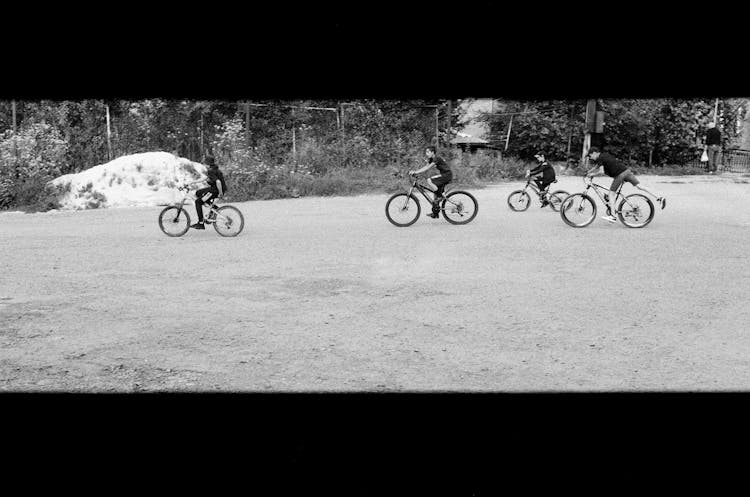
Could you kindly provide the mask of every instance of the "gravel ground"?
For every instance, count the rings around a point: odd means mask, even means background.
[[[534,202],[527,212],[513,213],[506,205],[507,194],[523,183],[504,183],[473,191],[479,203],[479,215],[469,226],[455,226],[423,216],[410,228],[395,228],[384,218],[386,195],[292,199],[235,203],[245,214],[245,230],[238,238],[222,238],[211,229],[171,239],[161,233],[156,222],[160,208],[133,208],[27,214],[8,212],[0,214],[0,251],[3,255],[0,291],[0,391],[148,392],[373,392],[718,391],[750,388],[749,296],[750,180],[740,175],[639,177],[646,186],[668,197],[668,204],[645,229],[631,229],[599,219],[585,229],[565,226],[558,214]],[[583,189],[581,177],[562,177],[556,186],[574,193]]]

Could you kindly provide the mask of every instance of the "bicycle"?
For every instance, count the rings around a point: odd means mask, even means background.
[[[429,204],[433,205],[433,199],[425,192],[430,192],[434,198],[435,190],[419,182],[420,176],[416,175],[409,175],[411,182],[410,188],[405,192],[396,193],[390,197],[385,206],[386,217],[394,225],[400,227],[407,227],[415,223],[421,212],[421,208],[419,200],[413,192],[416,190],[422,194]],[[452,190],[444,193],[438,201],[440,205],[440,211],[448,222],[455,225],[467,224],[475,218],[478,212],[478,204],[474,196],[463,190]]]
[[[586,188],[583,192],[570,195],[562,203],[560,207],[560,213],[564,222],[572,227],[580,228],[590,225],[596,216],[597,208],[595,201],[587,192],[593,187],[596,194],[606,207],[608,215],[612,215],[609,203],[608,188],[595,183],[588,176],[583,179]],[[623,183],[615,193],[615,201],[622,196],[622,199],[616,209],[616,213],[620,221],[626,226],[632,228],[641,228],[649,224],[653,218],[655,213],[654,206],[651,200],[643,194],[636,193],[625,196],[621,195]],[[580,216],[580,221],[575,220],[575,216]],[[604,194],[599,192],[604,189]]]
[[[179,201],[172,204],[159,204],[167,206],[159,213],[158,223],[161,230],[168,236],[177,237],[184,235],[191,226],[190,216],[184,206],[190,202],[194,202],[196,198],[188,185],[181,185],[176,188],[186,191],[184,197]],[[204,219],[207,224],[212,224],[219,235],[226,237],[235,237],[244,229],[244,218],[240,210],[233,206],[225,205],[218,207],[214,201],[206,204],[209,208],[208,214]]]
[[[548,190],[549,187],[542,192],[536,183],[529,177],[524,188],[512,192],[508,195],[507,202],[511,210],[518,212],[527,210],[532,199],[527,191],[530,188],[538,197],[541,203],[547,199],[553,211],[557,212],[561,203],[569,194],[566,190],[558,190],[551,193]],[[557,178],[551,183],[557,183]]]

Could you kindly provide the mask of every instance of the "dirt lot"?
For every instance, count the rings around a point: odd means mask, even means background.
[[[554,213],[534,202],[527,212],[513,213],[505,205],[507,194],[521,183],[508,183],[474,191],[481,209],[470,225],[457,226],[423,217],[410,228],[395,228],[384,218],[386,195],[261,201],[235,204],[245,213],[245,231],[235,239],[224,239],[211,230],[168,239],[155,222],[160,208],[137,208],[30,214],[0,213],[0,249],[2,264],[0,291],[0,391],[134,392],[138,391],[688,391],[750,389],[750,264],[750,178],[727,176],[640,177],[644,185],[668,196],[668,205],[645,229],[631,229],[598,219],[586,229],[571,229]],[[580,177],[563,177],[557,185],[573,193],[584,188]]]

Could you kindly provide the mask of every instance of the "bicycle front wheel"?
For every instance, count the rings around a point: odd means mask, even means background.
[[[655,213],[654,206],[650,199],[641,194],[631,194],[624,198],[620,203],[618,209],[618,217],[623,224],[631,228],[640,228],[645,226],[650,223],[653,218]]]
[[[553,211],[558,212],[561,204],[569,194],[568,192],[561,190],[557,190],[559,191],[552,192],[549,196],[550,205]]]
[[[158,222],[160,229],[167,235],[173,237],[178,237],[184,235],[188,230],[190,226],[190,217],[185,209],[172,206],[163,209],[159,215]]]
[[[514,211],[519,212],[527,210],[530,204],[530,195],[524,190],[517,190],[510,193],[507,199],[508,206]]]
[[[244,218],[240,210],[232,206],[223,206],[218,208],[216,218],[213,223],[214,228],[219,235],[226,237],[233,237],[238,235],[244,228]]]
[[[565,223],[572,227],[581,228],[589,225],[595,219],[597,208],[595,203],[591,197],[590,196],[580,193],[567,196],[560,205],[560,213],[562,218]]]
[[[478,204],[476,200],[470,193],[463,191],[454,191],[446,195],[442,203],[442,209],[444,217],[449,223],[458,225],[467,224],[475,218],[478,212]]]
[[[419,217],[421,210],[420,204],[418,200],[414,195],[410,195],[406,193],[397,193],[390,197],[386,204],[385,211],[387,219],[396,226],[401,227],[407,227],[413,224]]]

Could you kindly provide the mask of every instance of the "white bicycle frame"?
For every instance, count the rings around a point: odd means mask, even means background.
[[[184,185],[177,188],[181,190],[185,190],[185,194],[180,201],[170,204],[166,204],[166,205],[178,208],[181,213],[185,205],[194,205],[194,203],[197,198],[191,190],[191,189]],[[212,222],[219,218],[227,219],[219,212],[215,201],[219,199],[214,199],[209,206],[209,214],[213,213],[215,218],[208,222]],[[204,215],[204,221],[209,217]]]

